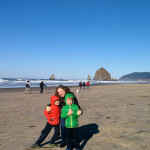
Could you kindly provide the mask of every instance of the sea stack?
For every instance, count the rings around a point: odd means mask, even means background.
[[[99,80],[104,81],[105,80],[110,81],[111,80],[111,76],[109,72],[102,67],[101,68],[97,70],[93,79],[94,80]]]
[[[50,80],[55,80],[55,75],[53,73],[50,78]]]
[[[87,80],[91,80],[90,74],[89,76],[88,74]]]

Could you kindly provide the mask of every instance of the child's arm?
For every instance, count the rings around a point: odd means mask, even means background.
[[[72,115],[75,117],[79,117],[82,113],[82,110],[79,110],[79,108],[76,104],[75,109],[76,110],[74,110]]]
[[[67,114],[68,115],[72,115],[73,113],[73,112],[70,108],[69,111]]]
[[[78,110],[77,112],[78,113],[76,114],[80,116],[82,114],[82,110]]]
[[[51,114],[51,112],[47,112],[46,108],[44,111],[44,112],[45,117],[49,120],[51,120],[52,119]]]
[[[46,106],[46,111],[48,112],[52,111],[51,110],[50,106]]]
[[[47,104],[45,108],[47,111],[48,112],[52,111],[51,110],[50,105],[51,107],[51,104]]]
[[[68,113],[68,112],[65,108],[64,106],[62,109],[61,116],[61,118],[65,119],[66,118],[69,116]]]

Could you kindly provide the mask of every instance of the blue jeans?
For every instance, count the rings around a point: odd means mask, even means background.
[[[60,118],[61,126],[61,134],[62,142],[65,143],[66,143],[66,130],[65,123],[65,119]]]

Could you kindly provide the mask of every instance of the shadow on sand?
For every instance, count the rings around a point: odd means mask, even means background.
[[[98,125],[95,123],[90,123],[92,124],[84,125],[78,128],[78,134],[79,138],[80,148],[82,150],[90,139],[91,138],[92,138],[94,134],[96,134],[100,132],[98,128]],[[42,148],[50,148],[48,147],[43,147],[43,146],[48,144],[50,141],[48,141],[42,144],[41,145]],[[56,144],[60,144],[61,142],[61,138],[60,136],[57,140]]]
[[[91,138],[93,137],[93,134],[96,134],[100,132],[98,128],[98,125],[96,123],[93,123],[79,127],[78,132],[79,130],[79,135],[80,149],[83,149],[87,143],[90,139]]]

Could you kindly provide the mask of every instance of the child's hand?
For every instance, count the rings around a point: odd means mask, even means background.
[[[82,113],[81,109],[80,111],[79,109],[77,112],[77,115],[81,115]]]
[[[46,111],[48,112],[52,111],[51,110],[50,106],[46,106]]]
[[[73,114],[73,112],[70,108],[68,114],[69,115]]]
[[[53,117],[49,120],[53,121],[55,117]]]
[[[69,110],[70,114],[73,114],[73,112],[70,108]]]

